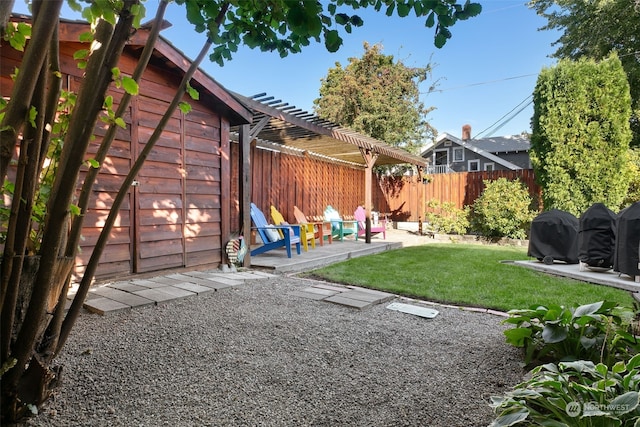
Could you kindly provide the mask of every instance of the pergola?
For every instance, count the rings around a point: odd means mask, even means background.
[[[235,98],[253,112],[252,123],[232,128],[232,133],[237,133],[240,150],[240,200],[242,211],[243,228],[247,230],[251,228],[251,222],[249,212],[251,197],[250,191],[251,173],[249,152],[251,142],[268,145],[270,149],[274,147],[291,148],[333,159],[360,165],[365,169],[365,207],[367,214],[367,231],[365,241],[370,244],[370,222],[369,215],[372,204],[372,174],[374,165],[412,164],[421,169],[426,166],[426,159],[338,125],[277,99],[264,93],[248,97],[232,92]]]

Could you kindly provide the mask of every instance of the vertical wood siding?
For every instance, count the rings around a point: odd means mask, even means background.
[[[270,221],[270,205],[275,206],[289,223],[295,223],[293,211],[295,205],[309,217],[322,216],[327,205],[331,205],[343,215],[352,216],[356,207],[364,201],[364,169],[335,163],[310,156],[298,156],[262,149],[252,146],[251,152],[252,186],[252,202],[256,204]],[[238,232],[239,217],[238,164],[238,144],[234,143],[232,147],[232,174],[231,199],[233,200],[231,216],[231,232]]]

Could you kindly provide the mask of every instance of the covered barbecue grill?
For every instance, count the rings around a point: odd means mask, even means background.
[[[616,223],[617,215],[602,203],[595,203],[580,216],[579,222],[578,243],[578,259],[592,269],[600,269],[607,270],[612,268],[614,261],[614,257],[616,237]]]
[[[636,202],[619,213],[617,221],[617,234],[613,270],[628,275],[640,282],[640,269],[638,264],[640,256],[640,202]]]
[[[551,264],[555,261],[563,261],[569,264],[578,264],[578,242],[579,219],[570,213],[556,209],[552,209],[541,213],[532,221],[529,242],[528,255],[542,261],[546,264]]]

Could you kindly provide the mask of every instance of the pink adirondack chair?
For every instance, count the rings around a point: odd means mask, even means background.
[[[366,235],[366,211],[362,206],[358,206],[358,207],[354,213],[354,218],[356,219],[358,227],[358,236],[362,237]],[[371,236],[382,233],[384,239],[386,239],[386,220],[383,220],[377,224],[371,224]]]

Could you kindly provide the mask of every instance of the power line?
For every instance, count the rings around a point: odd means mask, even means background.
[[[442,92],[454,90],[462,89],[470,87],[483,85],[502,82],[517,79],[529,77],[538,75],[538,73],[530,74],[510,77],[494,80],[469,84],[460,86],[443,89],[433,89],[425,93]]]
[[[490,130],[492,130],[489,135],[490,136],[505,125],[514,118],[526,108],[533,102],[533,94],[529,95],[522,101],[512,109],[501,117],[498,120],[488,127],[473,137],[476,138]]]

